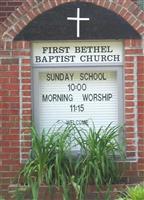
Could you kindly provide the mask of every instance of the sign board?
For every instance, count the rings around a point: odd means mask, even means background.
[[[98,70],[95,68],[90,68],[89,70],[85,68],[71,68],[71,70],[61,69],[51,69],[38,72],[38,88],[36,88],[37,94],[37,98],[39,98],[39,127],[41,131],[44,128],[49,128],[55,123],[60,120],[66,123],[72,121],[79,125],[85,123],[89,120],[93,120],[97,128],[98,127],[107,125],[111,122],[118,123],[118,84],[117,71],[113,70],[109,70],[103,69]]]
[[[96,66],[103,65],[122,65],[123,63],[123,46],[121,41],[95,41],[89,40],[91,41],[66,41],[60,42],[62,41],[53,42],[55,41],[49,42],[37,42],[33,43],[33,56],[32,60],[33,62],[33,66],[45,66],[60,65],[65,66],[77,64],[87,65],[92,64]]]

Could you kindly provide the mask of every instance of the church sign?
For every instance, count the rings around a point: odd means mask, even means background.
[[[33,65],[37,66],[42,65],[48,66],[60,64],[64,65],[71,64],[87,64],[102,65],[106,65],[110,64],[115,65],[120,65],[123,63],[123,59],[122,42],[120,41],[112,41],[114,42],[106,41],[101,42],[97,41],[66,41],[62,42],[56,41],[58,42],[41,42],[33,43]]]
[[[38,127],[41,131],[44,128],[49,128],[58,121],[62,121],[66,123],[73,122],[79,125],[86,123],[91,119],[97,127],[107,125],[112,122],[116,124],[120,122],[121,118],[122,100],[122,75],[123,53],[123,46],[121,41],[48,41],[46,42],[33,42],[33,58],[34,84],[34,105],[35,119],[38,123]]]

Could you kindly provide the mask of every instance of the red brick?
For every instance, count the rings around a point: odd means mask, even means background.
[[[138,152],[138,156],[140,157],[144,157],[144,152]]]
[[[120,12],[119,13],[120,16],[126,15],[124,14],[128,11],[127,10],[126,8],[122,8]]]
[[[133,25],[133,26],[136,30],[139,26],[140,28],[141,23],[138,21],[136,21]]]
[[[24,45],[23,48],[30,50],[31,46],[31,42],[27,41],[24,41],[23,44]]]
[[[22,125],[24,127],[28,127],[29,126],[30,128],[31,124],[31,121],[26,121],[28,122],[23,122]]]
[[[15,71],[18,73],[19,70],[19,66],[17,65],[11,65],[9,68],[11,69],[9,70],[10,72],[13,71],[12,73]],[[17,77],[18,75],[17,73]]]
[[[144,123],[143,118],[138,118],[138,125],[140,126],[144,126]]]
[[[24,110],[25,108],[30,109],[31,109],[31,104],[24,104],[23,106]]]
[[[126,156],[129,157],[135,157],[136,155],[136,153],[134,152],[126,152]],[[132,174],[128,171],[127,173],[126,171],[126,176],[131,176]],[[132,173],[135,175],[135,172]]]
[[[126,114],[125,116],[126,120],[130,119],[134,119],[135,115],[133,114]]]
[[[127,133],[133,133],[134,131],[134,127],[126,127],[125,130]]]
[[[138,111],[139,113],[144,115],[144,107],[140,107],[139,109],[138,107]]]
[[[0,65],[0,74],[3,73],[1,71],[8,71],[8,65]]]
[[[127,146],[126,149],[128,151],[136,151],[136,146]]]
[[[31,72],[22,72],[22,76],[23,78],[27,77],[31,77]]]
[[[144,88],[138,88],[138,93],[140,94],[144,94]]]
[[[126,74],[125,79],[126,81],[130,80],[128,81],[133,81],[134,80],[134,76],[132,75],[127,75]]]
[[[134,86],[134,82],[126,82],[125,85],[125,87],[133,87]]]
[[[21,29],[21,30],[25,27],[25,23],[23,21],[19,21],[17,24]]]
[[[133,133],[125,133],[126,135],[127,140],[128,139],[136,137],[135,136],[135,134]]]
[[[137,58],[138,62],[140,62],[144,63],[144,56],[138,56]]]
[[[0,77],[18,77],[18,72],[16,71],[6,71],[8,72],[5,71],[1,73],[0,72]],[[7,82],[6,81],[6,83],[7,83]]]
[[[134,126],[135,125],[134,121],[127,121],[125,122],[126,126]]]
[[[11,155],[10,156],[9,151],[6,155],[6,153],[4,154],[0,154],[0,158],[1,160],[10,159]],[[4,141],[3,144],[4,146]],[[6,145],[7,145],[7,144],[6,143]]]
[[[29,102],[31,102],[31,97],[23,97],[23,101],[24,103]]]
[[[126,50],[126,54],[142,54],[143,52],[143,50],[141,49],[128,49],[130,50]]]
[[[31,64],[31,60],[29,59],[23,59],[22,62],[24,64]]]
[[[141,64],[138,63],[138,75],[140,74],[144,74],[144,70],[143,63],[139,63]]]
[[[17,51],[13,51],[12,54],[14,56],[30,56],[32,54],[29,52]]]
[[[140,18],[143,22],[144,18],[144,12],[140,11],[142,12],[139,12],[139,16],[138,14],[139,20]]]
[[[22,88],[22,90],[31,90],[31,86],[29,85],[23,85]]]
[[[9,16],[9,20],[13,22],[14,25],[17,21],[18,20],[14,14],[12,14]]]
[[[134,95],[126,95],[125,98],[127,100],[134,100]]]
[[[18,64],[19,62],[19,60],[15,58],[16,59],[1,59],[1,64]]]
[[[130,94],[134,94],[134,89],[132,88],[128,88],[130,89],[126,89],[125,92],[125,93],[129,95]]]
[[[41,3],[43,4],[43,7],[45,7],[45,10],[48,10],[52,8],[51,1],[49,1]],[[67,3],[67,0],[62,0],[63,2],[61,3]],[[33,10],[35,13],[37,13],[37,11],[35,12],[35,7]],[[60,1],[61,0],[59,0],[59,1]]]
[[[144,151],[144,146],[139,145],[138,148],[139,151]]]
[[[39,10],[37,9],[39,8],[34,8],[33,10],[35,11],[32,11],[32,10],[27,13],[27,15],[32,21],[34,19],[36,15],[40,14]]]
[[[13,91],[13,90],[9,92],[10,96],[19,96],[19,90],[15,91]],[[16,105],[17,105],[17,104],[16,103]]]
[[[18,115],[19,114],[19,110],[17,109],[18,110],[13,109],[15,110],[10,109],[12,110],[3,110],[3,114],[6,115]]]
[[[138,39],[136,40],[137,39],[133,40],[132,39],[131,43],[133,47],[141,47],[142,43],[142,41]]]
[[[144,94],[138,94],[138,100],[140,101],[144,101]]]
[[[56,1],[51,1],[51,6],[54,7],[56,6]]]
[[[138,101],[138,105],[139,107],[143,107],[144,105],[144,101]]]
[[[0,56],[6,57],[4,56],[10,56],[12,54],[10,53],[12,52],[8,51],[3,50],[5,51],[0,51]]]
[[[9,92],[8,91],[4,91],[0,90],[0,96],[8,96]]]
[[[19,50],[23,49],[23,42],[19,41],[14,41],[12,45],[13,50]]]
[[[9,82],[9,78],[7,77],[3,77],[3,75],[0,79],[0,83],[2,84],[3,83],[8,83]]]
[[[128,62],[133,62],[134,61],[134,57],[132,56],[125,56],[125,61]]]
[[[144,125],[140,127],[139,125],[138,129],[139,134],[140,133],[144,133]]]
[[[140,33],[143,34],[144,32],[144,26],[142,25],[136,30]]]
[[[31,120],[31,116],[23,116],[23,118],[21,118],[25,121],[27,121]]]
[[[130,17],[131,17],[131,13],[127,11],[127,13],[125,13],[125,15],[123,17],[127,22]]]
[[[41,13],[45,11],[45,7],[42,3],[39,7],[39,8],[41,12]]]
[[[129,47],[131,46],[131,40],[130,39],[125,39],[124,42],[125,49],[127,47]]]
[[[29,66],[22,66],[22,71],[31,71],[31,68],[33,67]]]
[[[19,90],[19,85],[15,84],[3,84],[2,88],[3,86],[3,89],[12,90]],[[12,98],[14,97],[10,97],[8,98]]]
[[[3,1],[4,2],[0,2],[0,7],[8,5],[7,4],[7,3]]]
[[[23,113],[21,114],[26,115],[24,114],[29,115],[27,114],[31,115],[31,110],[23,110]]]
[[[15,152],[19,152],[19,148],[15,147],[14,148],[10,147],[6,147],[8,146],[4,147],[3,146],[2,151],[3,153],[7,152],[11,153]]]
[[[138,164],[138,170],[140,170],[144,171],[144,164]]]
[[[10,108],[13,109],[18,110],[19,108],[19,102],[10,102]]]
[[[126,76],[128,74],[133,74],[134,73],[134,69],[130,68],[126,68],[125,71]]]
[[[3,101],[10,102],[18,102],[19,100],[19,98],[17,97],[3,97]]]
[[[125,64],[125,68],[133,68],[134,64],[132,63],[130,63],[126,62]]]
[[[10,83],[14,84],[17,83],[18,85],[19,81],[18,77],[13,77],[11,78],[10,79]]]

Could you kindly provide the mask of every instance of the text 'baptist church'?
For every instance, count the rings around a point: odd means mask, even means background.
[[[122,56],[119,50],[117,50],[117,42],[111,44],[105,44],[105,43],[100,45],[99,43],[91,41],[90,41],[85,45],[79,44],[78,46],[76,42],[73,43],[69,42],[66,46],[65,43],[64,43],[59,42],[57,46],[53,44],[52,46],[50,42],[48,45],[44,44],[43,44],[35,43],[34,45],[37,47],[34,52],[33,59],[34,64],[44,64],[73,63],[95,63],[99,64],[103,63],[121,63],[122,61]]]

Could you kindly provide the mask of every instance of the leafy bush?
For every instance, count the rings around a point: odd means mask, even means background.
[[[143,200],[144,198],[144,185],[139,185],[141,184],[137,185],[133,187],[128,187],[126,191],[121,195],[124,197],[120,197],[119,199],[116,200]]]
[[[122,156],[121,151],[119,145],[116,140],[119,133],[120,127],[116,126],[111,126],[111,124],[105,128],[101,128],[97,130],[94,125],[90,126],[86,124],[85,126],[79,127],[72,123],[68,124],[63,124],[59,126],[57,124],[50,129],[46,134],[43,130],[42,134],[37,133],[36,129],[32,126],[32,150],[31,157],[24,166],[20,173],[20,182],[23,178],[23,183],[27,186],[31,188],[32,192],[33,199],[38,199],[39,188],[41,184],[46,184],[51,192],[51,186],[55,185],[57,188],[61,188],[63,192],[63,199],[66,200],[70,199],[70,191],[72,186],[74,189],[78,200],[84,200],[87,189],[88,184],[95,184],[97,189],[103,184],[112,183],[119,178],[118,174],[118,166],[115,160],[119,151],[119,156]],[[80,147],[80,153],[74,153],[73,150],[75,147]]]

